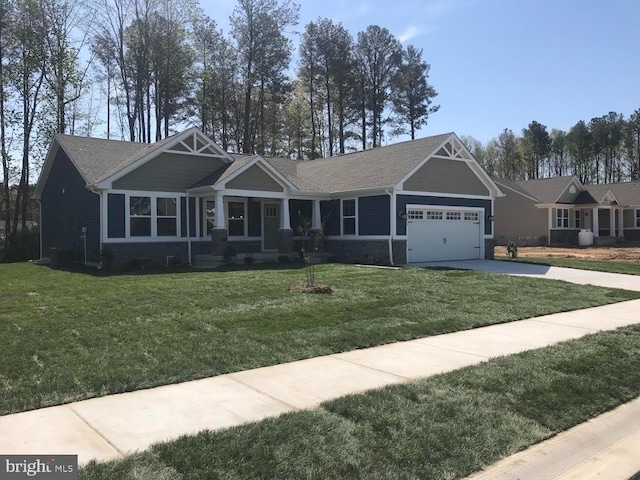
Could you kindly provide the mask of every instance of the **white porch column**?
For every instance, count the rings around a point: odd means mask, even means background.
[[[615,219],[615,210],[614,208],[610,208],[609,212],[610,220],[609,218],[610,225],[609,236],[613,237],[616,236]]]
[[[281,230],[291,230],[289,199],[284,197],[282,200],[282,213],[281,217],[282,219]]]
[[[547,245],[550,246],[551,244],[551,232],[554,227],[555,229],[555,225],[553,215],[553,208],[549,207],[548,210],[548,228]]]
[[[618,229],[618,236],[623,238],[624,234],[624,210],[622,209],[618,209],[618,220],[619,224]]]
[[[315,230],[320,230],[322,227],[321,217],[320,200],[313,200],[312,224],[312,229]]]
[[[592,226],[593,236],[595,237],[599,237],[599,222],[598,211],[598,207],[594,207],[592,210]]]
[[[214,229],[224,229],[226,225],[226,214],[224,206],[224,197],[222,192],[216,192],[215,203],[215,214]]]

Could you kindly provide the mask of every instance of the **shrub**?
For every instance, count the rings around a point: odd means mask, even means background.
[[[509,242],[508,246],[507,247],[507,252],[510,258],[513,259],[517,258],[518,252],[518,247],[516,243],[514,242]]]

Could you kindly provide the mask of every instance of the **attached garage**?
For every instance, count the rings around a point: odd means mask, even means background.
[[[480,259],[484,258],[484,210],[480,208],[431,206],[425,205],[407,205],[407,262],[412,263],[434,261]]]

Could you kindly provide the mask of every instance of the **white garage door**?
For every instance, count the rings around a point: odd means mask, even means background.
[[[407,207],[407,236],[408,258],[409,263],[432,261],[479,259],[483,258],[481,244],[483,240],[481,214],[480,210],[448,209],[413,208]]]

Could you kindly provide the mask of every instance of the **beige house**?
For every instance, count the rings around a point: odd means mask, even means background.
[[[495,200],[495,238],[497,244],[504,245],[512,241],[522,245],[548,245],[577,244],[579,231],[590,231],[596,244],[608,244],[626,240],[640,240],[640,182],[635,182],[589,185],[583,185],[576,176],[560,177],[525,181],[495,180],[506,196]]]

